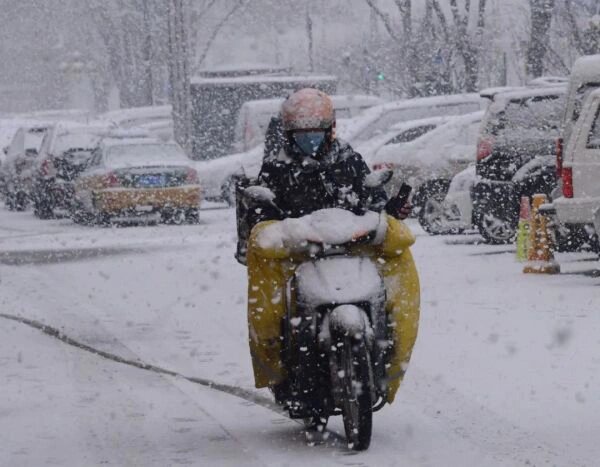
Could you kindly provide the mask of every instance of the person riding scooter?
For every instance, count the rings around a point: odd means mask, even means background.
[[[367,180],[370,170],[360,155],[348,144],[335,137],[336,124],[333,104],[329,96],[319,90],[307,88],[293,93],[282,104],[283,143],[280,151],[272,151],[265,156],[257,183],[271,191],[274,209],[255,209],[253,225],[247,244],[249,341],[256,387],[270,387],[278,401],[284,402],[286,398],[286,370],[281,358],[281,324],[286,308],[288,283],[294,271],[294,262],[262,247],[256,239],[268,225],[286,218],[297,218],[325,208],[340,208],[361,216],[368,211],[386,212],[388,225],[384,241],[372,251],[378,257],[382,275],[385,279],[387,298],[386,308],[393,331],[393,355],[387,369],[387,403],[392,402],[406,370],[417,335],[420,303],[420,292],[418,276],[409,248],[416,239],[402,222],[411,212],[410,202],[400,206],[389,203],[384,188]]]

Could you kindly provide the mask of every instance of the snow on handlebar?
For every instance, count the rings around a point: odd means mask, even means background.
[[[311,245],[328,246],[339,246],[348,244],[363,243],[367,242],[374,245],[381,244],[384,240],[387,228],[387,220],[386,215],[370,211],[362,215],[357,215],[349,211],[337,208],[319,210],[300,218],[291,218],[271,224],[262,231],[257,238],[258,246],[263,249],[279,249],[284,248],[293,251],[302,251],[308,249]]]

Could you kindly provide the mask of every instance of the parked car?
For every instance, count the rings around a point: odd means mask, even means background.
[[[277,99],[266,99],[249,101],[244,103],[240,109],[237,119],[235,130],[235,136],[234,149],[238,152],[242,152],[250,150],[260,144],[264,141],[265,133],[271,119],[278,114],[284,99],[281,98]],[[337,119],[347,119],[356,117],[369,108],[382,103],[382,99],[375,96],[357,95],[331,95]]]
[[[559,134],[560,117],[564,107],[566,88],[558,86],[530,88],[497,95],[488,109],[482,122],[476,153],[477,157],[476,170],[479,179],[473,189],[473,221],[486,242],[496,244],[511,242],[516,234],[521,196],[530,196],[536,193],[544,193],[550,195],[556,184],[555,167],[551,157],[555,152],[556,140]]]
[[[237,181],[245,177],[256,177],[259,173],[263,158],[264,152],[264,144],[261,144],[248,151],[217,158],[209,161],[198,161],[195,166],[204,191],[205,199],[213,201],[224,201],[231,206],[235,206],[235,186]]]
[[[98,119],[107,123],[114,127],[117,127],[125,129],[137,127],[147,124],[161,122],[159,123],[172,122],[172,107],[169,105],[164,105],[160,106],[154,106],[130,108],[125,108],[107,112],[99,115]]]
[[[44,134],[49,130],[49,124],[40,122],[31,122],[18,129],[13,138],[11,144],[7,147],[6,159],[0,170],[4,183],[4,187],[5,203],[9,210],[14,210],[21,211],[25,209],[30,201],[33,177],[33,165],[39,151]]]
[[[556,169],[557,183],[551,197],[555,199],[562,196],[563,189],[562,182],[563,150],[569,143],[574,127],[579,119],[584,101],[592,92],[600,87],[600,55],[580,57],[574,64],[569,78],[565,109],[563,116],[560,136],[557,140],[556,149]],[[590,229],[578,224],[562,224],[555,217],[555,212],[546,212],[552,219],[550,225],[556,248],[561,251],[572,251],[580,249],[585,244],[596,245],[596,239]]]
[[[489,101],[476,94],[460,94],[401,100],[376,106],[367,110],[359,117],[343,122],[338,129],[350,143],[355,145],[368,140],[387,131],[391,126],[406,121],[431,117],[448,116],[456,116],[483,110],[487,107]]]
[[[383,167],[390,168],[395,172],[392,181],[386,186],[390,194],[394,194],[404,181],[413,187],[413,199],[414,211],[426,231],[435,230],[428,223],[427,214],[444,199],[453,177],[473,162],[477,138],[481,121],[484,114],[481,110],[470,114],[452,117],[446,123],[408,143],[385,145],[371,158],[366,160],[370,166],[376,169]]]
[[[146,220],[163,220],[173,222],[197,222],[199,218],[201,191],[196,170],[193,167],[193,163],[176,143],[167,143],[151,138],[109,138],[102,140],[94,150],[86,169],[80,175],[75,184],[74,191],[74,200],[71,206],[71,215],[74,221],[81,223],[97,222],[106,224],[115,221]]]
[[[73,183],[79,174],[84,170],[94,148],[105,133],[109,130],[103,125],[92,126],[60,122],[51,126],[44,136],[40,149],[39,154],[34,163],[33,169],[32,196],[34,207],[34,214],[41,219],[53,218],[56,209],[68,210],[72,199],[73,191]]]
[[[477,180],[475,164],[473,163],[454,176],[450,183],[447,193],[442,201],[432,197],[420,214],[420,222],[426,232],[432,235],[451,234],[458,234],[473,227],[472,218],[472,214],[473,210],[471,192]]]
[[[413,141],[448,121],[451,117],[432,117],[423,119],[406,121],[392,126],[390,129],[374,137],[367,141],[360,143],[355,146],[355,150],[361,154],[365,160],[371,160],[377,157],[378,152],[389,145],[401,145]],[[396,149],[401,146],[395,146]],[[382,167],[374,167],[377,169]]]
[[[578,119],[571,129],[571,134],[563,155],[562,166],[562,190],[563,196],[555,199],[553,203],[558,221],[570,230],[581,229],[593,232],[594,224],[599,225],[598,219],[600,215],[600,156],[600,88],[589,94],[584,103]],[[592,245],[597,247],[598,243],[596,238]]]

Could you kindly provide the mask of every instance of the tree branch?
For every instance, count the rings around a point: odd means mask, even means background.
[[[196,66],[196,70],[199,69],[203,62],[206,58],[211,47],[218,35],[221,30],[230,19],[242,8],[247,7],[249,0],[239,0],[229,12],[222,19],[217,25],[213,31],[206,44],[200,56],[197,61]]]
[[[401,38],[396,34],[392,25],[389,15],[378,8],[374,0],[365,0],[374,13],[381,19],[387,32],[395,41],[400,42]]]
[[[572,0],[565,0],[565,9],[567,17],[567,21],[571,30],[574,39],[575,45],[579,53],[583,54],[585,48],[577,23],[575,16],[572,9]]]
[[[397,7],[402,17],[403,29],[404,39],[410,40],[412,33],[412,0],[394,0]]]
[[[448,42],[450,39],[450,34],[449,32],[446,18],[439,4],[438,0],[432,0],[431,4],[438,18],[444,34],[445,40]]]
[[[477,27],[480,31],[484,29],[485,25],[485,15],[487,4],[487,0],[480,0],[479,7],[478,16]]]

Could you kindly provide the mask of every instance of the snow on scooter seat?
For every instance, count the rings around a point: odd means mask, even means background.
[[[354,241],[372,232],[376,233],[372,244],[379,244],[383,242],[387,228],[387,219],[385,215],[370,211],[360,216],[346,210],[337,208],[319,210],[300,218],[290,218],[267,226],[257,237],[258,246],[263,249],[277,249],[286,248],[294,251],[304,248],[309,243],[316,243],[330,245],[340,245]]]

